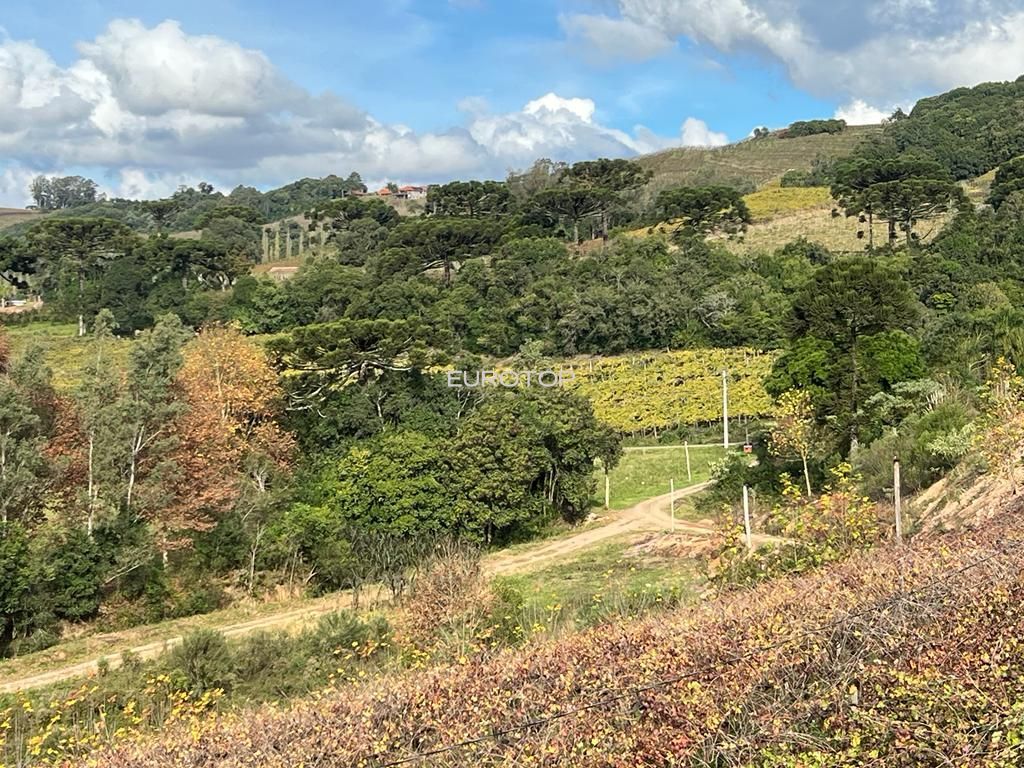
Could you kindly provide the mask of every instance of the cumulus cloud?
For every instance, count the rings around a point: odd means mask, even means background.
[[[886,0],[874,3],[827,4],[810,0],[617,0],[618,14],[576,14],[565,18],[562,24],[567,32],[609,55],[623,55],[619,39],[675,40],[682,37],[727,52],[742,50],[763,54],[783,63],[795,84],[820,95],[843,94],[852,99],[886,103],[904,102],[927,92],[990,80],[1015,79],[1024,69],[1024,12],[1015,0]],[[657,55],[663,47],[651,44],[644,55]],[[642,46],[632,46],[633,53],[642,52]]]
[[[685,120],[682,126],[681,132],[682,144],[686,146],[721,146],[729,142],[725,133],[710,130],[707,124],[702,120],[691,117]]]
[[[836,109],[834,118],[845,120],[848,125],[861,125],[878,124],[890,116],[895,110],[893,109],[886,111],[870,105],[860,99],[856,99]]]
[[[278,184],[301,176],[358,171],[367,177],[438,181],[458,176],[499,177],[542,156],[569,161],[600,156],[628,156],[685,143],[716,144],[726,140],[698,120],[689,119],[678,137],[661,137],[640,125],[628,132],[601,124],[593,100],[548,93],[509,113],[493,112],[484,100],[470,97],[460,103],[465,122],[444,132],[418,133],[403,125],[383,123],[332,92],[313,94],[287,79],[263,53],[215,36],[189,34],[174,20],[148,27],[138,20],[115,20],[95,40],[78,43],[79,59],[66,67],[58,66],[47,52],[31,43],[0,38],[0,154],[7,162],[0,169],[0,201],[24,203],[22,182],[36,172],[58,172],[68,169],[100,169],[109,176],[105,189],[116,196],[145,197],[165,194],[180,184],[206,179],[221,186]]]

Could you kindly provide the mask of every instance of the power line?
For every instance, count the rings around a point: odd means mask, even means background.
[[[515,733],[528,730],[625,700],[633,698],[644,692],[672,686],[694,678],[708,670],[702,669],[693,669],[673,676],[622,690],[604,689],[600,693],[608,695],[593,702],[547,716],[526,721],[459,742],[418,752],[387,762],[378,764],[378,768],[392,768],[503,737]],[[716,661],[717,665],[731,665],[748,660],[762,653],[773,651],[804,638],[836,628],[847,622],[878,613],[898,602],[910,599],[1012,551],[1020,550],[1024,540],[1009,540],[1002,543],[1002,548],[909,591],[895,593],[882,602],[848,614],[839,619],[815,627],[811,627],[789,637]],[[386,757],[387,753],[379,753],[369,756],[370,761]]]

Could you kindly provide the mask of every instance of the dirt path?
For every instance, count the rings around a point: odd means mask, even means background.
[[[606,514],[610,521],[604,524],[567,537],[530,547],[524,551],[498,553],[484,560],[484,571],[489,575],[504,575],[533,569],[601,542],[626,533],[656,530],[668,530],[672,522],[668,514],[672,494],[664,494],[641,502],[627,509]],[[703,537],[713,532],[710,527],[690,522],[676,521],[676,530],[692,532]],[[677,499],[696,494],[708,487],[709,482],[694,485],[676,492]]]
[[[484,572],[490,576],[518,573],[544,566],[598,543],[629,533],[652,531],[668,531],[672,523],[669,514],[671,494],[664,494],[641,502],[625,510],[607,513],[606,523],[557,540],[541,543],[516,552],[501,552],[487,557],[483,563]],[[113,647],[103,656],[40,673],[13,679],[0,681],[0,694],[40,687],[71,678],[96,674],[101,659],[105,659],[111,670],[121,666],[123,652],[127,651],[142,659],[152,659],[182,642],[182,634],[131,647]],[[241,637],[260,630],[293,628],[314,620],[326,613],[349,607],[352,601],[350,592],[338,592],[334,599],[320,603],[315,607],[308,606],[215,628],[228,638]],[[714,529],[706,523],[676,520],[674,528],[676,532],[703,538],[714,534]],[[694,495],[710,485],[706,481],[675,492],[678,499]]]
[[[139,645],[111,650],[110,654],[45,672],[0,682],[0,694],[41,687],[67,679],[95,674],[98,670],[100,660],[105,659],[110,669],[115,669],[122,665],[122,653],[128,652],[144,660],[154,658],[182,642],[183,636],[179,635]],[[282,629],[297,626],[316,619],[321,615],[349,607],[353,601],[349,592],[339,592],[333,600],[314,607],[307,607],[214,628],[228,638],[241,637],[263,629]]]

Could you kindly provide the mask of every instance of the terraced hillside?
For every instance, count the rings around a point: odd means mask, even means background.
[[[819,134],[803,137],[783,138],[777,133],[758,139],[750,139],[718,148],[676,148],[638,158],[640,164],[655,173],[649,190],[653,194],[664,188],[685,185],[722,184],[747,189],[760,186],[790,170],[809,170],[812,162],[817,156],[832,158],[848,155],[863,140],[879,134],[883,128],[879,125],[849,126],[840,134]]]

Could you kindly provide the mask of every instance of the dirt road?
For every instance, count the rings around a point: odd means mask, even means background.
[[[602,524],[556,540],[544,542],[513,552],[499,552],[484,559],[483,569],[489,575],[513,574],[542,567],[593,545],[627,533],[669,530],[672,522],[669,513],[671,494],[665,494],[641,502],[628,509],[605,514]],[[0,679],[0,694],[39,687],[72,678],[95,674],[102,658],[112,670],[121,665],[123,652],[127,651],[142,659],[151,659],[181,643],[182,635],[177,635],[140,645],[118,647],[114,642],[105,655],[36,674],[12,679]],[[214,628],[229,638],[241,637],[260,630],[293,628],[315,620],[323,614],[349,607],[352,600],[350,593],[340,591],[330,599],[318,601],[315,607],[309,606]],[[701,537],[712,535],[713,529],[705,524],[676,520],[674,531]],[[675,492],[678,499],[698,493],[710,484],[700,483]]]
[[[669,511],[671,494],[664,494],[641,502],[628,509],[606,514],[607,523],[570,536],[532,546],[522,551],[496,553],[484,560],[484,571],[490,575],[499,575],[515,573],[545,565],[552,560],[559,559],[593,545],[627,533],[643,531],[668,530],[671,525]],[[691,531],[699,535],[706,536],[712,532],[709,527],[689,522],[676,521],[676,531]],[[675,492],[678,499],[695,494],[705,489],[710,483],[700,483]]]

